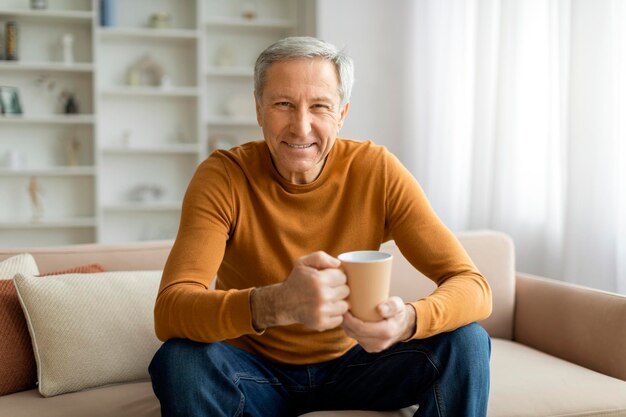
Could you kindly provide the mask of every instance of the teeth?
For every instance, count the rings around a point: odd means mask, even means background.
[[[299,145],[293,144],[289,144],[287,145],[291,148],[300,149],[305,149],[310,147],[314,145],[312,144]]]

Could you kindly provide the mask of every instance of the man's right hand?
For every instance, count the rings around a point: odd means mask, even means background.
[[[300,323],[309,328],[321,331],[334,328],[342,324],[343,316],[348,310],[348,304],[346,300],[349,293],[345,275],[340,268],[340,261],[324,252],[319,251],[302,257],[296,261],[288,278],[282,283],[254,289],[251,296],[251,304],[253,325],[256,329],[260,330],[270,327]]]

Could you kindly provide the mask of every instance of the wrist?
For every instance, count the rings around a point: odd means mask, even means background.
[[[279,283],[272,285],[253,288],[250,297],[252,324],[255,330],[262,331],[267,328],[277,326],[282,324],[279,302],[281,298],[279,292]]]
[[[407,324],[401,340],[403,341],[407,341],[412,339],[416,331],[417,322],[417,318],[416,311],[413,305],[408,302],[405,306],[407,317]]]

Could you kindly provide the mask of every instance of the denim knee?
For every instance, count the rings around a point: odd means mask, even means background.
[[[161,404],[162,416],[173,417],[185,416],[190,417],[236,415],[241,407],[241,395],[230,382],[226,375],[220,373],[216,364],[220,357],[219,350],[224,348],[218,343],[214,344],[205,344],[183,339],[173,339],[164,343],[154,356],[149,368],[153,389]]]
[[[491,349],[491,341],[489,335],[482,326],[476,323],[472,323],[456,330],[450,333],[447,338],[447,342],[455,359],[457,366],[472,367],[474,372],[481,370],[489,372],[489,364]]]
[[[149,372],[151,375],[156,374],[171,375],[171,370],[179,370],[181,366],[185,366],[185,361],[180,359],[194,354],[193,350],[189,344],[189,341],[184,339],[170,339],[162,344],[155,354],[149,366]]]

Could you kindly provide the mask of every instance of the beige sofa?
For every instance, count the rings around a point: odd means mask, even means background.
[[[507,236],[496,232],[483,231],[461,234],[459,238],[470,255],[491,284],[494,295],[493,315],[482,323],[492,337],[492,376],[489,407],[489,417],[536,416],[626,416],[626,297],[515,272],[513,243]],[[155,417],[159,415],[159,404],[146,380],[101,387],[45,398],[36,390],[25,391],[0,397],[0,417],[46,416],[51,417],[87,416],[92,417]],[[24,248],[12,250],[0,250],[0,261],[22,251],[33,253],[41,273],[96,262],[110,271],[158,269],[162,268],[172,243],[163,241],[116,245],[84,245],[53,248]],[[394,265],[393,292],[408,300],[422,296],[433,289],[428,279],[415,280],[413,271],[391,243],[384,247],[398,256]],[[306,416],[412,416],[413,408],[394,412],[332,411],[311,413]]]

